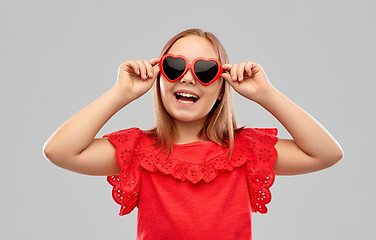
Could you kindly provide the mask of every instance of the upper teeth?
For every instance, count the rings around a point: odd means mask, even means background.
[[[176,94],[184,97],[188,97],[199,98],[197,96],[187,93],[176,93]]]

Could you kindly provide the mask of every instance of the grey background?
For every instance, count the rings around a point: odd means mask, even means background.
[[[110,186],[104,177],[86,176],[58,168],[43,157],[42,150],[43,143],[57,128],[77,112],[115,85],[118,65],[129,59],[149,59],[157,56],[167,40],[180,31],[194,26],[215,33],[227,50],[232,63],[255,61],[262,65],[272,84],[288,97],[318,120],[340,143],[345,153],[343,160],[333,167],[319,172],[296,176],[278,176],[272,190],[273,198],[267,215],[253,214],[253,239],[357,239],[373,235],[375,207],[374,181],[375,89],[375,29],[375,2],[369,1],[223,1],[33,1],[3,1],[0,8],[1,42],[0,46],[1,112],[1,188],[0,239],[135,239],[137,208],[128,216],[118,217],[119,207],[112,199]],[[152,93],[150,92],[117,113],[100,131],[97,137],[110,132],[135,126],[145,129],[153,127]],[[278,127],[280,138],[290,138],[289,134],[275,118],[260,106],[234,93],[235,108],[239,124],[249,127]]]

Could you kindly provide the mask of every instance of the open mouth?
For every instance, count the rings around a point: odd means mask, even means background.
[[[175,95],[175,96],[178,101],[185,103],[194,103],[198,101],[199,97],[188,93],[178,92],[173,94]]]

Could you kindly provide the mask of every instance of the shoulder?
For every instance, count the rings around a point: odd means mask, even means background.
[[[142,130],[136,127],[133,127],[131,128],[119,130],[106,134],[101,137],[108,137],[121,136],[125,136],[132,135],[130,136],[136,135],[140,135],[144,132]]]
[[[134,145],[141,140],[144,136],[144,132],[140,129],[136,127],[120,130],[103,135],[102,138],[108,138],[108,139],[115,147],[119,147],[122,145]]]
[[[235,135],[235,145],[234,150],[243,151],[244,153],[254,155],[247,161],[253,161],[258,163],[261,163],[257,160],[261,159],[261,156],[267,156],[271,157],[271,155],[277,155],[275,146],[278,141],[278,137],[277,136],[278,132],[277,128],[244,128],[238,130]],[[272,165],[276,161],[271,161]]]
[[[278,140],[277,136],[278,134],[278,129],[276,128],[242,128],[236,131],[235,132],[235,137],[236,141],[241,142],[245,141],[248,142],[252,140],[253,143],[266,144],[272,144],[274,145]]]

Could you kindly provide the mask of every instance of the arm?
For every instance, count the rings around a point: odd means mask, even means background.
[[[85,174],[96,175],[103,175],[109,172],[117,172],[120,170],[117,166],[115,156],[115,150],[107,139],[94,139],[95,136],[105,123],[118,111],[131,101],[126,99],[122,100],[120,90],[115,86],[100,97],[81,110],[68,120],[54,132],[44,144],[44,154],[51,162],[58,166],[68,170]]]
[[[276,117],[291,135],[294,140],[283,139],[279,139],[275,147],[276,147],[278,154],[277,160],[274,166],[275,173],[282,175],[290,175],[301,174],[321,170],[329,167],[335,164],[342,158],[343,154],[341,147],[325,128],[315,119],[272,86],[269,91],[257,102],[263,107]]]
[[[128,61],[124,63],[119,67],[118,80],[114,87],[90,104],[77,113],[56,130],[45,143],[43,147],[44,155],[54,164],[68,170],[84,174],[93,175],[101,175],[105,176],[118,174],[120,169],[115,156],[115,148],[107,138],[94,139],[98,132],[109,119],[119,110],[148,91],[152,86],[159,72],[159,68],[151,68],[159,62],[158,58],[147,61]]]
[[[333,165],[341,159],[343,155],[341,147],[325,128],[311,116],[285,96],[270,84],[261,66],[252,62],[233,65],[223,65],[224,69],[231,72],[222,75],[238,93],[247,98],[258,103],[276,117],[291,135],[293,139],[279,139],[275,147],[276,147],[278,154],[277,160],[274,166],[275,173],[281,175],[292,175],[308,173],[324,169]]]

